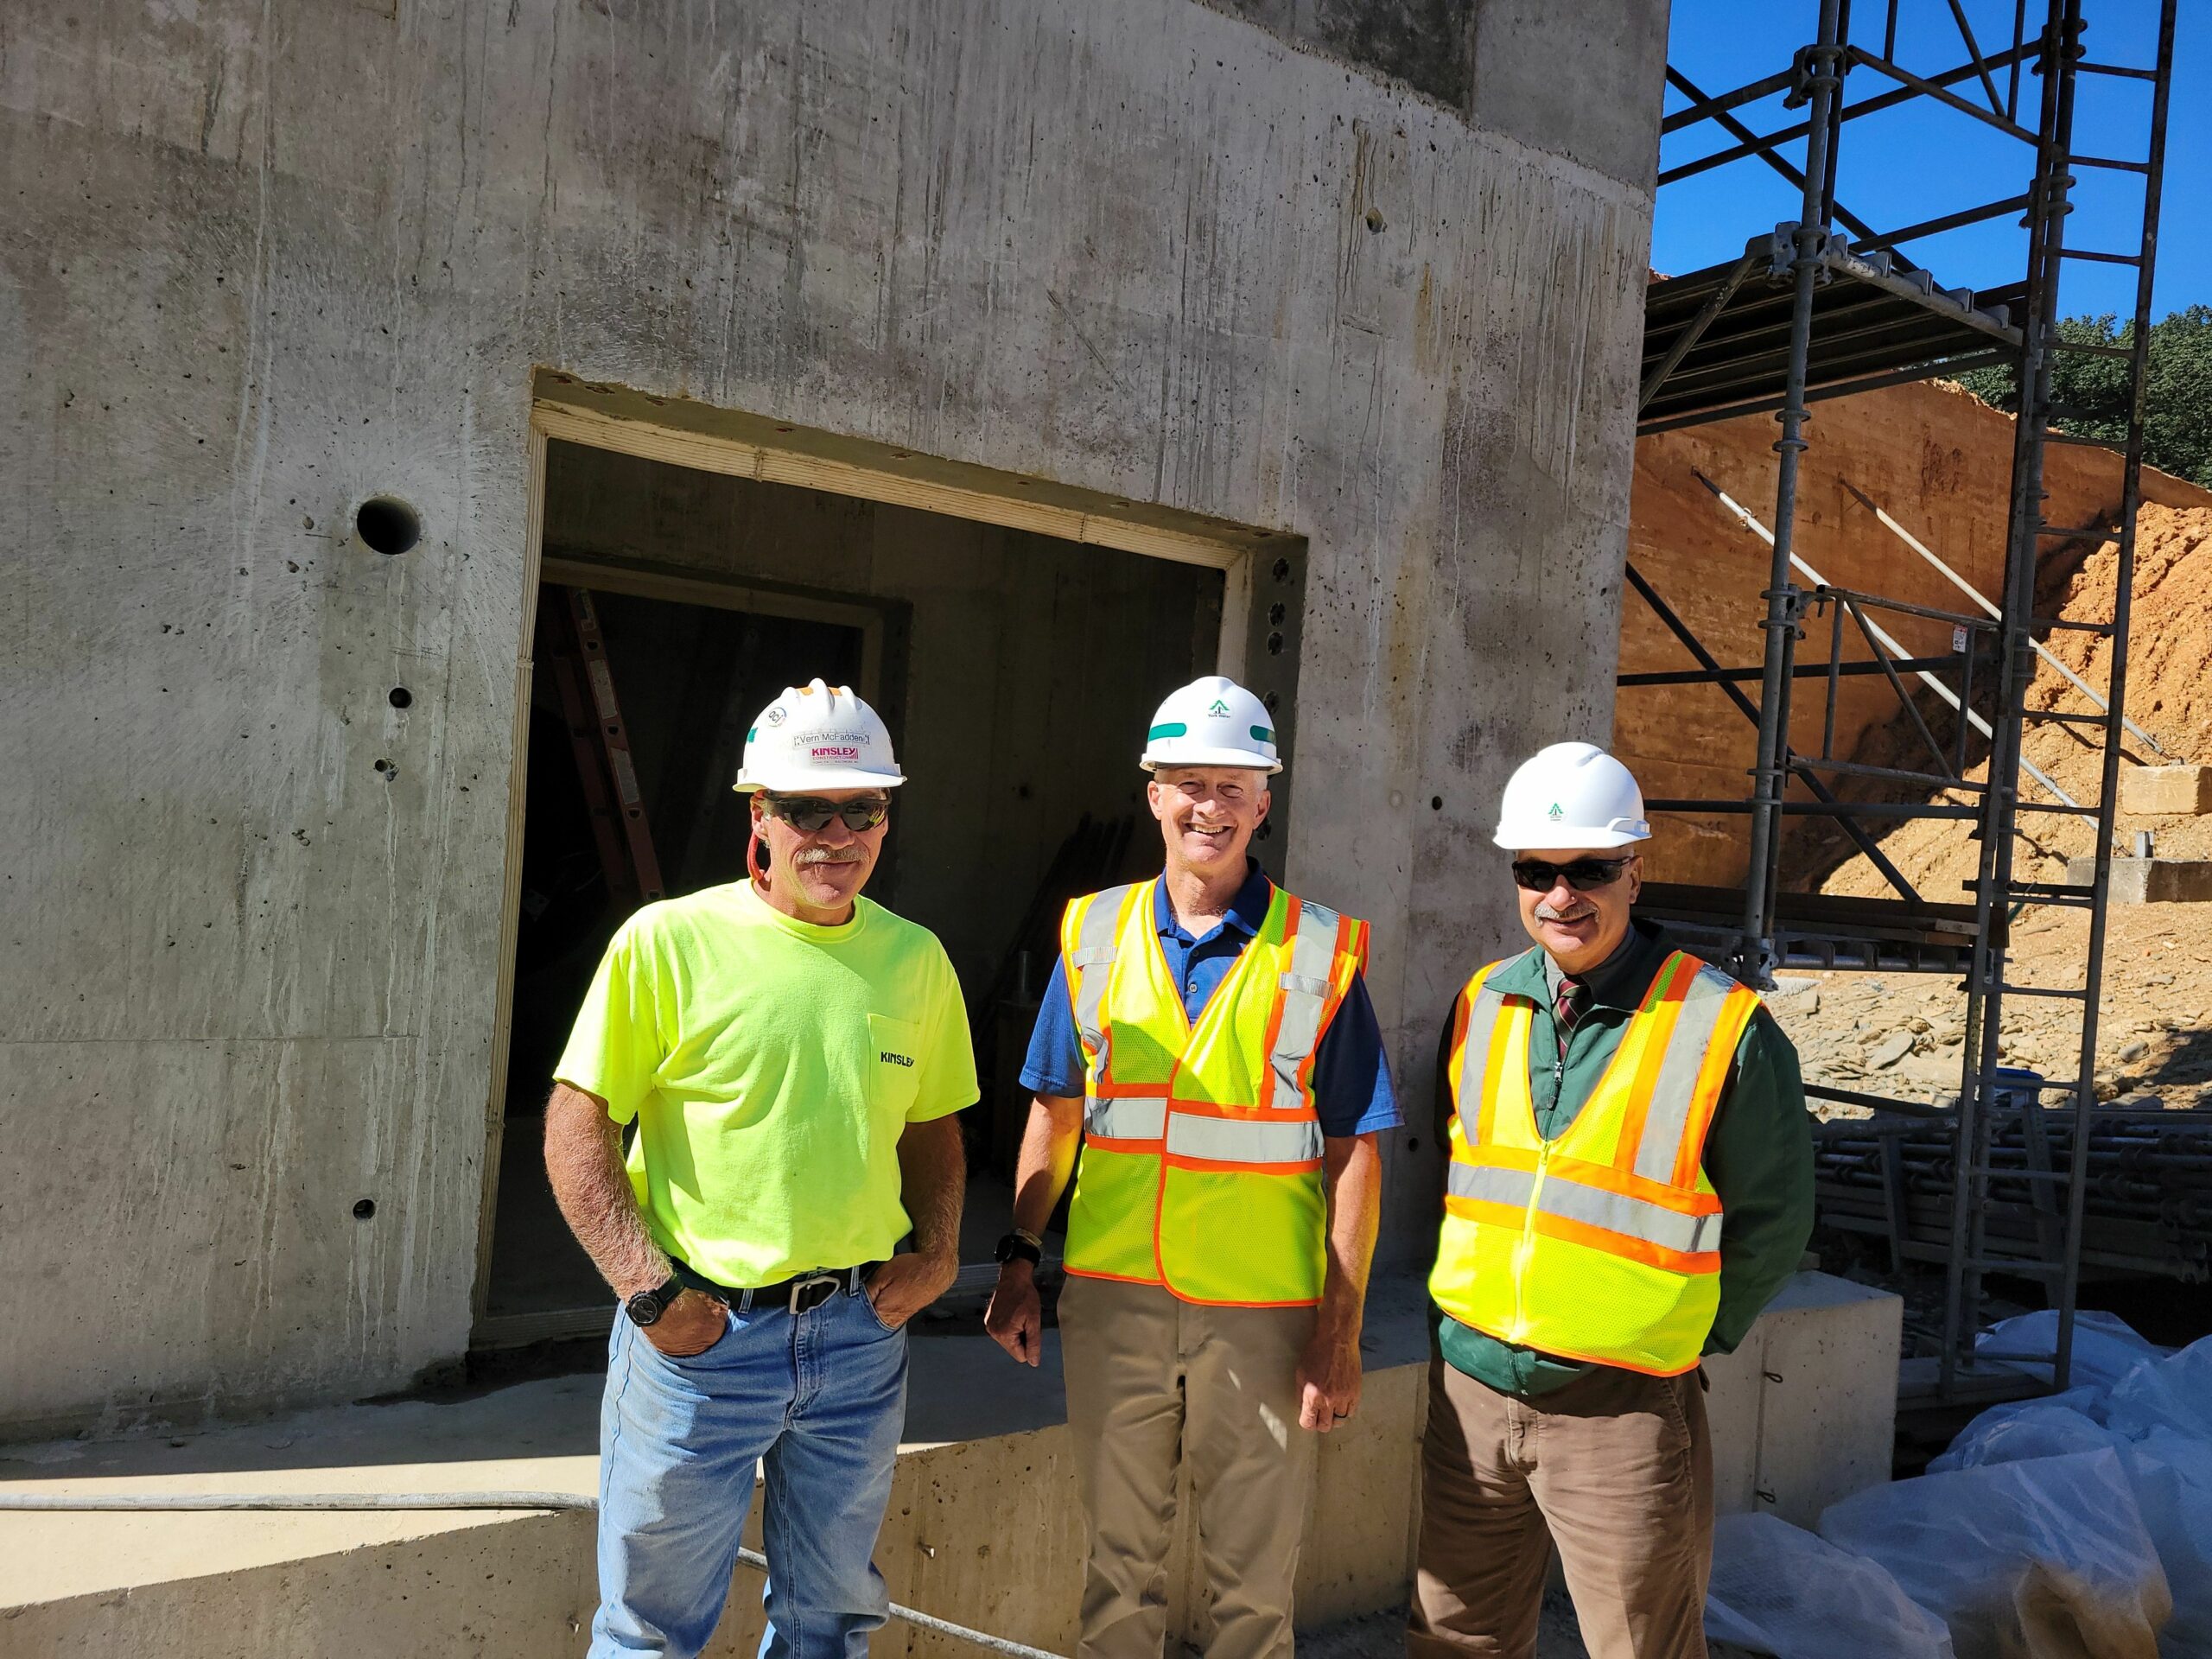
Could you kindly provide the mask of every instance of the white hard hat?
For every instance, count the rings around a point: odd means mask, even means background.
[[[1215,675],[1200,678],[1171,694],[1154,712],[1140,764],[1148,772],[1160,766],[1225,766],[1256,769],[1272,775],[1282,770],[1275,743],[1273,718],[1259,698],[1226,677]]]
[[[788,688],[760,713],[747,733],[741,766],[734,786],[739,791],[895,787],[906,781],[893,755],[887,728],[872,708],[846,687],[831,688],[818,677],[804,686]]]
[[[1640,789],[1625,766],[1591,743],[1576,741],[1550,745],[1523,763],[1510,779],[1503,792],[1495,844],[1510,850],[1618,848],[1651,837]]]

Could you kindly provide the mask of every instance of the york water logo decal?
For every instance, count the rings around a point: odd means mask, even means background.
[[[1230,718],[1230,711],[1224,700],[1217,698],[1206,711],[1210,716],[1218,719]]]
[[[891,1064],[910,1069],[916,1064],[912,1057],[892,1051],[886,1050],[880,1052],[879,1058],[881,1063]]]

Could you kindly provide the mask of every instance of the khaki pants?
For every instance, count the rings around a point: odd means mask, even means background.
[[[1198,1501],[1198,1547],[1210,1585],[1215,1634],[1209,1659],[1287,1659],[1292,1651],[1292,1590],[1311,1496],[1316,1434],[1298,1427],[1297,1360],[1313,1328],[1314,1309],[1239,1309],[1186,1305],[1160,1287],[1071,1276],[1060,1294],[1059,1313],[1070,1427],[1090,1541],[1081,1617],[1081,1659],[1160,1659],[1166,1635],[1167,1558],[1179,1463],[1187,1455]]]
[[[1408,1646],[1410,1659],[1458,1659],[1472,1655],[1526,1659],[1534,1653],[1550,1544],[1555,1545],[1592,1659],[1703,1659],[1702,1612],[1712,1560],[1713,1472],[1702,1387],[1698,1372],[1665,1380],[1607,1367],[1528,1402],[1496,1391],[1438,1359],[1433,1361],[1423,1463],[1423,1504]]]

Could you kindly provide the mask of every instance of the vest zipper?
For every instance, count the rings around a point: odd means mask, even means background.
[[[1522,1236],[1516,1248],[1513,1269],[1514,1308],[1510,1341],[1519,1344],[1524,1339],[1528,1324],[1525,1310],[1525,1277],[1535,1240],[1535,1217],[1540,1206],[1541,1192],[1553,1150],[1551,1142],[1540,1138],[1537,1166],[1523,1221]]]

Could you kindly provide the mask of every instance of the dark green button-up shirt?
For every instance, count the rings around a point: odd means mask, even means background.
[[[1702,1166],[1723,1203],[1719,1305],[1705,1351],[1731,1353],[1781,1285],[1797,1269],[1814,1222],[1812,1141],[1796,1050],[1763,1006],[1745,1030],[1703,1147]],[[1612,957],[1583,977],[1589,1005],[1570,1034],[1563,1065],[1560,1062],[1554,1003],[1560,974],[1541,949],[1533,948],[1494,971],[1488,982],[1500,991],[1528,997],[1535,1003],[1528,1052],[1537,1132],[1548,1141],[1566,1132],[1596,1084],[1669,950],[1656,929],[1638,921]],[[1549,1392],[1592,1367],[1498,1340],[1440,1313],[1437,1312],[1440,1351],[1452,1367],[1501,1391],[1529,1397]],[[1440,1109],[1454,1109],[1440,1066]]]

